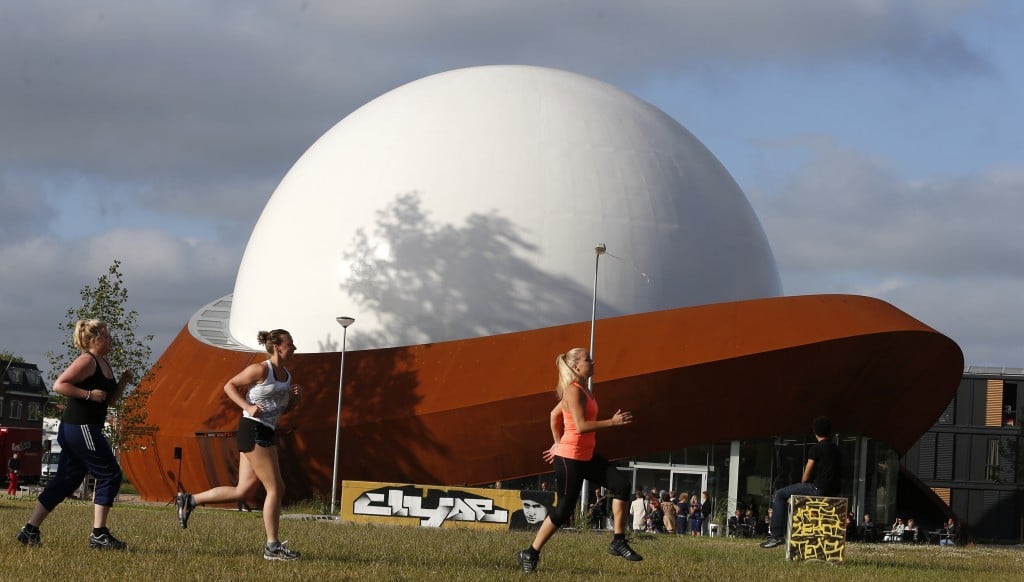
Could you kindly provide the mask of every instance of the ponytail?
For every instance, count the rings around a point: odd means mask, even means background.
[[[583,348],[574,348],[563,354],[559,354],[556,358],[556,367],[558,374],[558,381],[555,390],[558,399],[561,400],[566,387],[575,382],[580,382],[581,376],[574,370],[573,365],[587,356],[587,350]]]

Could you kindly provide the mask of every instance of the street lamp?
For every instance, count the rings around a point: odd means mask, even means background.
[[[335,319],[343,328],[343,336],[339,377],[339,383],[336,424],[336,429],[333,464],[331,501],[330,504],[330,515],[334,515],[337,496],[338,469],[342,397],[344,381],[344,370],[345,350],[347,335],[347,327],[355,322],[354,318],[346,316],[340,316]]]
[[[605,243],[599,243],[595,248],[595,268],[594,277],[593,294],[590,335],[589,351],[591,359],[593,357],[596,317],[598,282],[598,269],[600,256],[606,253],[607,249]],[[592,390],[592,375],[588,380],[588,388]]]
[[[594,281],[592,299],[592,307],[589,350],[590,358],[594,359],[594,344],[596,320],[597,295],[598,287],[598,270],[600,257],[607,252],[607,248],[605,243],[599,243],[595,248],[595,262]],[[589,480],[584,480],[582,484],[581,497],[581,516],[585,515],[589,499]],[[592,392],[593,374],[588,379],[588,391]]]

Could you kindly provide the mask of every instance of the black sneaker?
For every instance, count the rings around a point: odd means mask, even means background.
[[[265,545],[263,556],[265,560],[279,560],[286,561],[295,560],[300,557],[300,552],[291,550],[286,547],[287,541],[283,542],[277,542],[272,545],[270,544]]]
[[[41,546],[41,536],[38,529],[34,532],[30,532],[24,527],[16,534],[16,538],[22,545],[31,546]]]
[[[535,571],[539,562],[539,554],[534,554],[528,550],[521,550],[517,552],[515,556],[518,563],[525,573],[531,573]]]
[[[624,539],[614,539],[608,549],[608,554],[620,556],[630,561],[640,561],[644,559],[636,552],[635,552]]]
[[[126,550],[128,545],[124,542],[116,538],[108,532],[98,535],[94,534],[90,534],[89,541],[90,548],[97,549]]]
[[[187,524],[191,513],[195,507],[194,497],[192,495],[185,492],[179,492],[176,497],[176,505],[178,518],[183,529],[187,529]]]
[[[785,543],[783,539],[774,537],[769,537],[766,541],[760,544],[760,547],[768,549],[772,548],[777,547]]]

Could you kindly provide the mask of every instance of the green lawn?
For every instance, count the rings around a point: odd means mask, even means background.
[[[23,548],[13,537],[27,519],[33,502],[27,499],[0,500],[0,533],[4,538],[2,577],[6,580],[114,579],[119,580],[317,580],[340,579],[410,580],[430,579],[475,580],[517,580],[525,577],[514,562],[513,553],[531,542],[531,534],[469,530],[368,526],[325,521],[282,519],[282,538],[290,541],[289,546],[303,553],[296,562],[268,562],[262,559],[263,528],[260,514],[201,508],[193,514],[188,530],[180,530],[172,505],[119,503],[111,513],[111,531],[130,545],[127,553],[89,550],[87,542],[91,519],[91,505],[77,500],[61,504],[42,526],[43,547]],[[631,545],[646,558],[635,564],[607,554],[608,532],[566,532],[558,533],[545,550],[535,578],[565,580],[603,579],[636,580],[741,580],[755,582],[770,580],[880,580],[917,581],[1024,580],[1024,550],[1018,547],[947,548],[885,544],[849,544],[844,565],[786,562],[781,548],[762,550],[754,540],[636,535]]]

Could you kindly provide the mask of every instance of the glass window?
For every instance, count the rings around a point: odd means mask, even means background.
[[[43,386],[43,384],[40,371],[35,370],[25,370],[25,379],[27,385],[36,387]]]
[[[38,403],[29,403],[28,408],[28,420],[38,420],[42,417],[41,408]]]
[[[986,472],[986,479],[990,481],[999,482],[999,441],[996,439],[990,439],[988,442],[988,450],[986,458],[986,464],[985,468]]]
[[[955,406],[956,400],[954,397],[947,406],[940,416],[936,424],[943,425],[949,425],[954,424],[955,414]]]
[[[22,411],[22,405],[21,401],[15,400],[10,402],[10,408],[9,419],[21,419]]]

